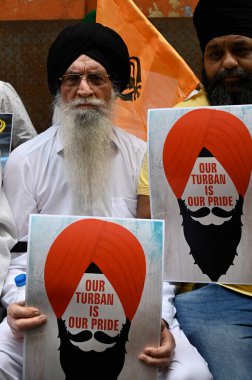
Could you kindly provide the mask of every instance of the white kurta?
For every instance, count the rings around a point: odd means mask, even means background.
[[[30,213],[65,214],[75,214],[76,210],[74,204],[73,194],[64,173],[63,163],[64,159],[63,150],[58,134],[58,126],[56,125],[34,139],[17,148],[11,155],[7,162],[4,179],[4,188],[8,197],[17,225],[19,241],[27,241],[28,235],[28,221]],[[108,191],[111,201],[111,205],[102,216],[127,217],[136,217],[137,187],[139,174],[147,144],[115,127],[113,140],[117,148],[113,160],[110,182],[110,187]],[[158,373],[158,380],[186,380],[192,378],[196,380],[212,380],[206,364],[197,351],[189,342],[183,333],[174,317],[175,310],[172,304],[174,293],[174,287],[164,282],[164,296],[165,304],[163,310],[164,317],[169,321],[176,341],[176,348],[173,360],[169,367]],[[0,377],[6,377],[10,380],[20,380],[22,376],[23,354],[23,342],[14,338],[5,319],[0,325]],[[4,288],[3,302],[7,304],[12,302],[12,297],[15,292],[14,279],[16,274],[26,270],[26,253],[12,255],[11,267]],[[93,214],[97,215],[95,209]]]
[[[27,241],[28,234],[29,214],[80,215],[80,210],[76,207],[75,198],[67,177],[64,172],[64,150],[58,132],[59,125],[55,125],[38,136],[15,149],[10,155],[5,168],[4,187],[17,227],[19,241]],[[139,174],[146,148],[146,143],[134,136],[129,134],[118,128],[114,127],[113,132],[113,141],[116,147],[112,161],[111,176],[107,193],[107,197],[110,202],[99,216],[100,211],[94,209],[92,214],[97,216],[136,217],[137,192],[136,192]],[[12,302],[12,295],[15,290],[14,279],[16,274],[26,270],[27,257],[26,253],[13,253],[9,273],[4,288],[2,301],[5,306]]]

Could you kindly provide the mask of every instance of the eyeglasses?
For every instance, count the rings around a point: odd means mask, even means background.
[[[83,75],[76,73],[69,74],[65,74],[60,78],[59,79],[61,82],[61,84],[66,86],[70,88],[77,87],[80,85],[82,78],[85,78],[87,82],[90,86],[94,86],[98,87],[104,85],[107,81],[110,75],[108,74],[103,73],[99,72],[89,72],[91,73],[83,74]]]

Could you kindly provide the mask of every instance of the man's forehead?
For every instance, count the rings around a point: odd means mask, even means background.
[[[232,44],[236,45],[245,44],[252,44],[252,38],[245,36],[241,35],[229,34],[231,35],[227,35],[216,37],[212,39],[207,43],[206,48],[207,49],[211,49],[218,46],[222,46]]]
[[[86,55],[82,54],[69,66],[66,72],[78,70],[93,70],[97,71],[106,72],[106,69],[98,62]]]

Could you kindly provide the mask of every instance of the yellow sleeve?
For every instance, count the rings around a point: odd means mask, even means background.
[[[137,194],[140,195],[144,195],[149,196],[150,194],[149,189],[149,185],[148,166],[148,158],[147,153],[146,151],[145,155],[139,178],[138,185]]]
[[[146,152],[144,159],[139,178],[137,191],[138,195],[143,195],[150,196],[149,186],[148,165],[148,156]],[[181,107],[200,106],[207,104],[207,102],[203,91],[201,90],[200,90],[193,96],[191,100],[183,102],[178,103],[175,107]]]
[[[248,296],[252,297],[252,285],[232,285],[220,284],[223,286],[239,293],[241,293]]]
[[[180,283],[180,285],[178,289],[179,289],[178,292],[178,294],[190,291],[194,290],[193,289],[194,284],[190,283]]]

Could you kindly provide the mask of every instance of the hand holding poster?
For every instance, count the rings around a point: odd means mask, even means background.
[[[88,378],[96,380],[103,378],[114,379],[130,379],[136,371],[143,378],[152,380],[156,378],[156,369],[143,364],[138,360],[138,356],[146,346],[158,344],[160,333],[162,273],[163,222],[119,219],[51,216],[33,215],[31,219],[30,228],[27,303],[38,307],[49,316],[48,322],[41,328],[28,332],[25,343],[25,358],[24,379],[78,379],[81,372]],[[42,242],[37,238],[46,232],[47,239]],[[37,356],[43,349],[44,355]]]
[[[252,110],[251,106],[234,107],[228,106],[194,109],[187,108],[183,109],[149,110],[150,173],[152,208],[154,218],[162,218],[166,220],[165,251],[165,278],[171,281],[201,282],[218,281],[228,283],[251,283],[252,262],[250,258],[251,236],[252,193],[251,184],[252,154],[251,131]]]

